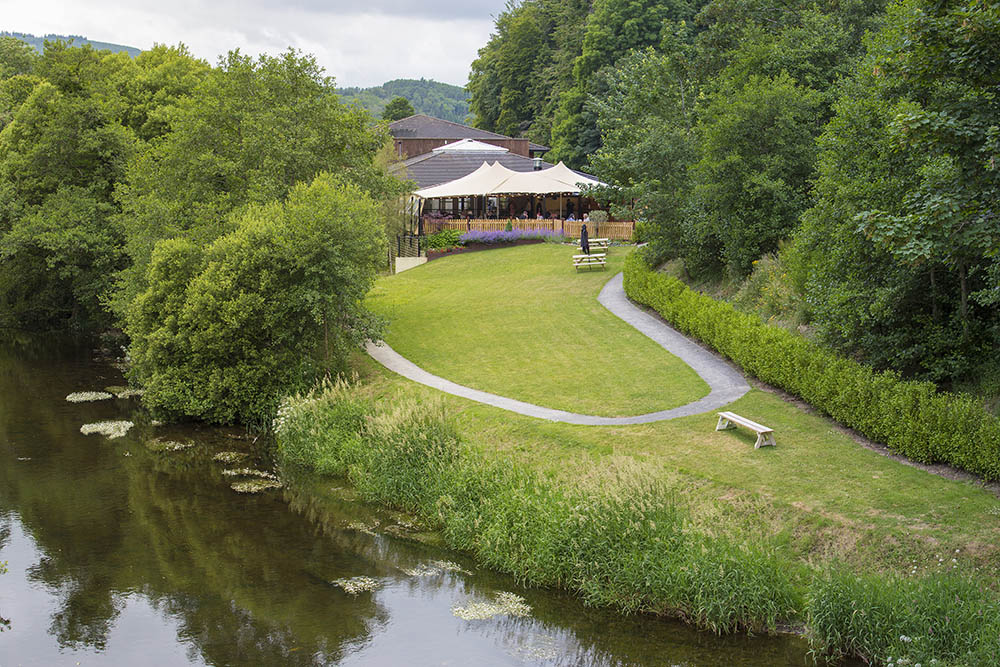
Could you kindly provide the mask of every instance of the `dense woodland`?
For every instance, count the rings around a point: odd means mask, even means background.
[[[381,118],[386,107],[396,97],[406,98],[415,112],[459,123],[465,123],[469,114],[469,109],[466,90],[461,87],[426,79],[396,79],[377,86],[366,88],[342,88],[337,91],[346,102],[356,102],[369,111],[376,118]]]
[[[384,260],[386,203],[398,200],[402,184],[385,173],[388,137],[364,110],[341,105],[333,84],[312,59],[294,52],[252,59],[233,51],[213,68],[180,47],[158,46],[135,57],[50,41],[42,55],[14,38],[0,38],[0,326],[36,329],[105,330],[119,325],[129,338],[133,380],[147,389],[146,401],[160,412],[222,422],[263,423],[273,415],[281,394],[311,385],[318,373],[337,369],[349,347],[376,334],[378,324],[360,305]]]
[[[952,386],[968,386],[1000,396],[1000,221],[997,217],[1000,140],[1000,3],[866,0],[782,1],[525,0],[501,14],[470,75],[471,107],[477,127],[526,136],[554,148],[547,158],[586,168],[614,186],[604,196],[629,205],[662,261],[679,259],[688,280],[744,281],[740,299],[764,314],[808,327],[822,342],[874,365]]]

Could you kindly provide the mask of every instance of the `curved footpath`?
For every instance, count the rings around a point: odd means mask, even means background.
[[[629,417],[608,417],[585,415],[547,408],[463,386],[427,372],[400,355],[383,342],[378,344],[370,343],[366,346],[367,352],[376,360],[387,368],[409,379],[445,392],[516,413],[557,422],[588,425],[616,425],[639,424],[667,420],[712,411],[730,403],[744,395],[750,388],[742,375],[717,355],[703,348],[682,335],[659,318],[645,312],[628,299],[623,288],[623,277],[620,272],[606,284],[597,299],[603,306],[689,365],[710,386],[710,393],[697,401],[671,409]]]

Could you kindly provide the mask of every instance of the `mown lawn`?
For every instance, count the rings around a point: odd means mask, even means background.
[[[570,485],[608,485],[633,474],[669,477],[706,527],[721,532],[757,532],[775,537],[791,557],[808,566],[843,560],[860,568],[904,572],[975,567],[995,575],[999,562],[1000,500],[976,484],[947,480],[866,450],[828,421],[764,391],[754,390],[730,406],[733,411],[775,428],[778,447],[753,450],[753,435],[745,430],[714,432],[714,413],[637,426],[593,427],[551,423],[518,415],[444,394],[400,378],[365,357],[357,366],[387,399],[402,394],[443,401],[469,441],[490,454],[521,462]],[[442,260],[380,282],[371,303],[393,320],[389,344],[416,363],[454,381],[548,406],[598,414],[635,414],[691,401],[707,391],[681,363],[603,310],[595,298],[601,287],[614,273],[625,251],[616,248],[608,273],[574,275],[564,247],[545,245],[471,254]],[[580,372],[581,347],[607,355],[608,364]],[[560,346],[540,344],[568,326],[578,333]],[[604,375],[613,379],[597,384],[585,379]],[[600,337],[583,338],[584,331],[601,331]]]
[[[386,342],[405,357],[429,371],[457,383],[550,408],[603,416],[629,416],[671,408],[693,401],[707,394],[710,388],[688,366],[605,309],[596,299],[605,282],[620,270],[627,248],[611,249],[607,271],[577,271],[571,266],[572,246],[548,243],[457,255],[444,258],[379,281],[367,300],[371,309],[391,320]]]

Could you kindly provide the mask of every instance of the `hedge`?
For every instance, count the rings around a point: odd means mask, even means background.
[[[1000,479],[1000,421],[971,396],[941,392],[931,383],[903,380],[895,371],[878,372],[783,329],[767,325],[756,316],[737,311],[731,305],[697,293],[677,279],[651,270],[639,251],[626,258],[624,273],[625,292],[632,300],[653,308],[678,330],[704,342],[760,380],[796,396],[845,425],[911,459],[925,463],[946,463],[973,473],[988,481]]]

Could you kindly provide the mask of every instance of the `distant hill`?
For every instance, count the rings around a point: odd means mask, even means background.
[[[72,43],[78,47],[89,43],[95,50],[108,50],[114,52],[126,52],[129,56],[134,58],[140,54],[141,50],[134,47],[91,40],[79,35],[64,35],[48,34],[40,37],[30,34],[16,32],[0,31],[0,36],[13,37],[25,42],[33,47],[39,52],[43,51],[45,40],[54,41],[59,40]]]
[[[380,118],[387,103],[396,96],[402,96],[409,100],[416,112],[464,124],[469,113],[466,90],[461,87],[422,78],[418,80],[410,79],[399,79],[390,81],[380,86],[365,88],[354,87],[338,89],[339,93],[345,102],[356,101],[371,112],[376,118]]]

